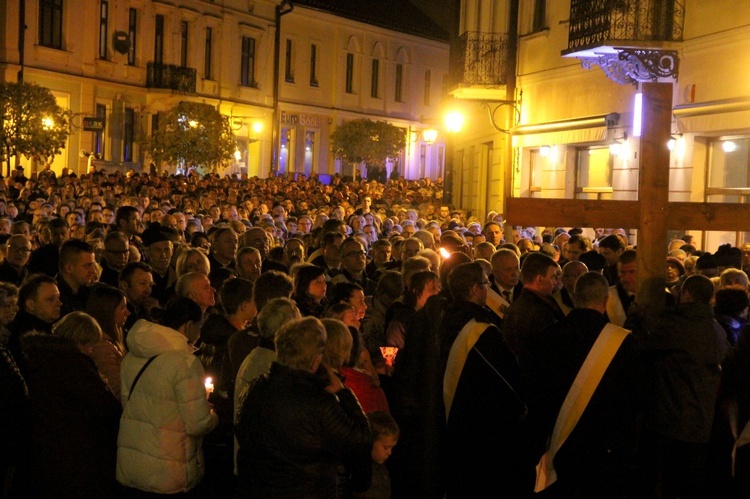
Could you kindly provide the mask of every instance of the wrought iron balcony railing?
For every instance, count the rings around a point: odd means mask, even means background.
[[[450,69],[452,86],[463,85],[503,85],[507,83],[508,33],[465,32],[459,39],[457,50],[452,51]]]
[[[147,64],[147,87],[152,88],[169,89],[189,93],[196,93],[196,69],[192,68],[166,64],[160,64],[151,62]]]
[[[685,14],[685,0],[571,0],[568,49],[563,54],[568,54],[599,45],[609,45],[616,41],[620,43],[631,41],[643,42],[654,41],[665,42],[682,40]]]

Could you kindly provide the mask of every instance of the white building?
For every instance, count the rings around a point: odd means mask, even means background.
[[[299,1],[290,14],[282,16],[279,58],[279,123],[274,125],[274,71],[277,0],[182,0],[171,2],[152,0],[9,0],[0,4],[0,80],[15,81],[23,60],[23,79],[49,88],[62,106],[74,112],[74,130],[62,155],[56,157],[52,167],[59,174],[65,166],[80,174],[88,165],[81,152],[95,152],[103,157],[102,167],[137,170],[150,161],[138,147],[138,138],[158,126],[158,114],[184,101],[206,103],[229,117],[238,140],[237,162],[224,172],[267,176],[271,170],[274,137],[280,150],[278,171],[335,173],[340,167],[328,153],[328,139],[333,126],[349,118],[383,119],[404,128],[413,138],[398,159],[402,174],[412,177],[441,175],[444,158],[444,140],[429,145],[422,138],[422,130],[436,127],[448,64],[448,37],[419,12],[401,6],[401,17],[349,8],[341,12],[325,12],[327,2]],[[83,117],[104,117],[106,126],[101,132],[83,130]],[[19,51],[19,20],[22,5],[25,9],[25,42]],[[33,171],[39,167],[25,159],[21,162]]]

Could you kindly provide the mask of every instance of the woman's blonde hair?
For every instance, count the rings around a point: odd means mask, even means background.
[[[188,272],[187,267],[187,258],[192,255],[196,254],[201,256],[204,261],[209,272],[211,270],[210,266],[210,262],[208,258],[204,252],[200,249],[196,248],[185,248],[181,252],[177,258],[175,268],[177,279]]]
[[[321,321],[326,330],[327,338],[325,346],[324,361],[330,367],[337,370],[348,362],[351,354],[353,339],[348,327],[341,320],[330,318],[324,318]]]
[[[57,336],[69,339],[78,344],[83,345],[95,344],[102,339],[102,331],[99,325],[95,319],[86,313],[76,311],[68,314],[52,327],[52,333]]]

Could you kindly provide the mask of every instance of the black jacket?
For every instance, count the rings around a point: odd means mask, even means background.
[[[223,314],[210,313],[201,328],[201,344],[199,352],[199,356],[205,370],[207,376],[211,376],[215,380],[219,380],[222,370],[222,366],[227,348],[227,343],[232,334],[238,331]]]
[[[20,365],[24,362],[21,354],[20,339],[23,335],[31,331],[41,332],[51,334],[52,327],[53,323],[49,323],[21,309],[19,310],[14,319],[7,327],[10,332],[10,336],[7,345],[13,356]]]
[[[20,287],[20,286],[23,281],[28,275],[28,271],[26,267],[23,267],[20,272],[19,272],[10,265],[6,259],[0,265],[0,281],[10,283]]]
[[[25,362],[22,371],[29,389],[32,436],[32,452],[30,475],[33,479],[34,497],[79,498],[97,498],[114,497],[118,488],[115,478],[116,451],[120,417],[122,410],[119,402],[99,374],[92,360],[80,351],[73,342],[55,335],[26,335],[22,340]]]
[[[253,382],[240,411],[236,431],[239,443],[238,466],[241,496],[265,498],[274,497],[299,497],[328,499],[335,496],[337,481],[337,468],[342,464],[351,470],[371,471],[371,454],[372,438],[368,421],[352,392],[346,387],[334,395],[324,390],[328,382],[317,375],[273,363],[269,372]],[[369,488],[368,476],[358,488]]]
[[[447,489],[446,497],[522,497],[533,488],[534,467],[524,457],[524,432],[526,409],[520,370],[515,358],[506,345],[498,328],[491,322],[496,316],[486,308],[467,301],[453,303],[446,313],[441,329],[447,355],[456,341],[461,341],[458,334],[471,319],[490,324],[470,347],[464,363],[448,363],[445,370],[459,375],[450,409],[447,413],[447,465],[446,469]]]
[[[28,424],[28,392],[25,382],[11,353],[5,346],[0,345],[0,470],[22,462],[28,448],[29,433]]]
[[[555,497],[616,497],[624,495],[635,483],[635,457],[645,400],[643,389],[645,382],[645,370],[634,336],[628,335],[615,355],[576,426],[556,455],[554,463],[559,481],[548,491]],[[539,345],[539,356],[544,366],[541,385],[544,413],[537,420],[544,425],[536,429],[542,432],[544,442],[550,438],[561,407],[582,365],[607,322],[605,315],[593,310],[576,308],[562,321],[547,329],[543,346]]]

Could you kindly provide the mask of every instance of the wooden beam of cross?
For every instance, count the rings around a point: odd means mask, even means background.
[[[638,229],[638,258],[639,282],[650,278],[664,278],[667,247],[667,229],[727,231],[750,230],[750,204],[668,202],[669,180],[669,151],[665,145],[671,137],[672,85],[667,83],[645,83],[642,88],[643,94],[643,127],[641,139],[638,201],[548,199],[528,198],[510,198],[506,200],[506,218],[514,225],[584,227],[621,227]]]

